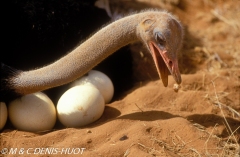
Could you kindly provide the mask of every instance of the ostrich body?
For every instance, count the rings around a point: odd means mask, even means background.
[[[145,11],[143,12],[127,16],[112,23],[101,29],[88,39],[65,56],[53,63],[38,69],[27,71],[21,71],[15,70],[1,63],[1,72],[7,77],[1,78],[1,101],[11,97],[20,96],[48,89],[68,83],[82,76],[107,57],[122,47],[130,43],[138,41],[142,41],[150,51],[157,69],[159,75],[165,87],[168,85],[168,73],[170,72],[179,85],[181,82],[181,77],[178,66],[178,60],[177,56],[182,44],[183,30],[179,21],[173,16],[171,14],[164,11]]]

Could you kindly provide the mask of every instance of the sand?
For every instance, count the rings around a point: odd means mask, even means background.
[[[239,146],[240,142],[240,52],[240,24],[239,20],[240,12],[239,7],[240,1],[234,0],[225,1],[217,0],[206,1],[202,0],[196,1],[181,0],[177,1],[172,1],[167,4],[152,0],[153,1],[140,1],[159,8],[164,6],[181,20],[185,29],[185,34],[184,43],[180,57],[180,68],[183,81],[179,90],[176,93],[173,88],[175,82],[170,75],[168,87],[164,87],[158,77],[155,69],[145,49],[137,44],[131,46],[132,53],[134,60],[134,77],[135,83],[133,88],[123,92],[110,103],[106,105],[105,110],[101,118],[97,121],[87,126],[80,128],[65,128],[57,123],[54,129],[41,132],[27,132],[17,130],[7,125],[1,132],[0,137],[1,143],[0,147],[3,151],[8,149],[8,155],[0,155],[1,156],[36,156],[40,157],[51,156],[67,156],[71,157],[80,156],[95,157],[99,156],[104,157],[111,157],[162,156],[166,157],[195,156],[230,156],[237,157],[240,152]],[[124,3],[125,8],[128,8],[127,2]],[[116,0],[115,8],[118,7]],[[152,67],[152,69],[146,68],[148,66]]]

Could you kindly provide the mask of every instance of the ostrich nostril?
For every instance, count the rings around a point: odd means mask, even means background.
[[[169,61],[169,65],[172,69],[173,67],[172,66],[173,64],[171,60]]]

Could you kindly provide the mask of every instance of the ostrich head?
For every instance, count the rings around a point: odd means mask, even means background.
[[[139,24],[137,28],[138,34],[141,40],[145,43],[151,54],[153,58],[155,64],[157,68],[158,73],[165,87],[168,85],[168,74],[170,73],[178,84],[182,83],[181,82],[181,75],[179,71],[178,62],[178,55],[179,51],[181,48],[183,36],[183,30],[181,25],[179,21],[174,18],[171,14],[165,12],[158,15],[152,16],[145,19]]]

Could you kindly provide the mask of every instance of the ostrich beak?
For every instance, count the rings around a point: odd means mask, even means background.
[[[179,71],[177,58],[173,59],[170,59],[167,55],[166,56],[167,52],[166,50],[161,50],[155,43],[151,42],[149,44],[150,51],[153,57],[155,64],[157,68],[158,73],[160,77],[161,78],[164,85],[166,88],[168,85],[168,76],[169,72],[173,77],[175,81],[179,84],[181,84],[181,75]]]

